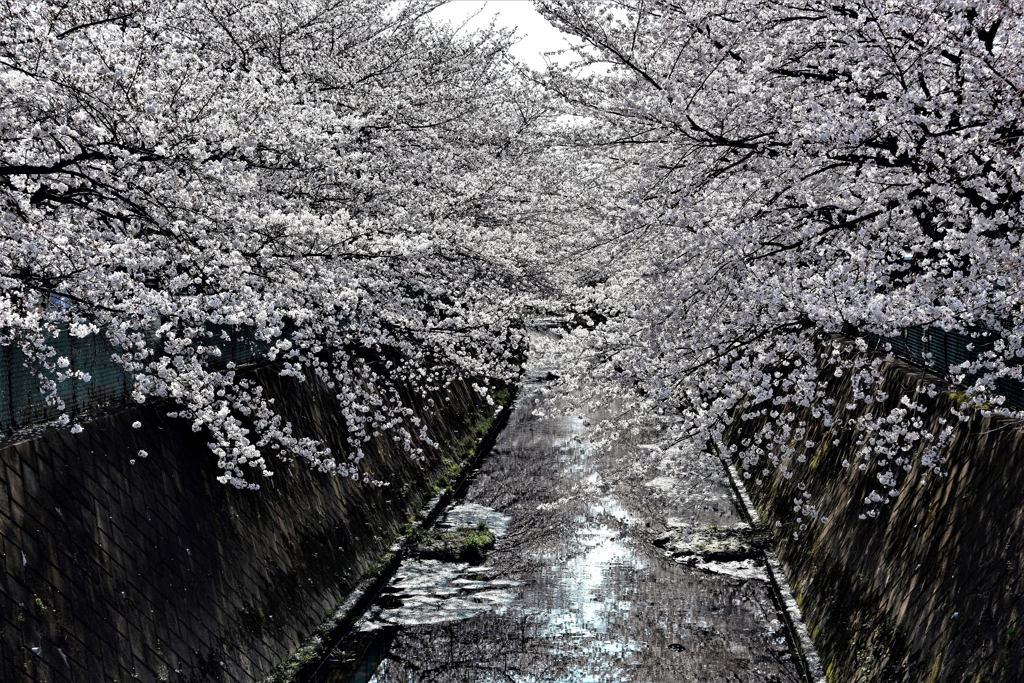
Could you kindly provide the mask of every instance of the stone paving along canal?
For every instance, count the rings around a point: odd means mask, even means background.
[[[407,558],[350,636],[334,650],[316,673],[315,680],[342,683],[491,683],[570,683],[795,682],[804,680],[782,607],[759,559],[676,557],[654,543],[669,529],[684,538],[711,529],[745,528],[725,480],[706,490],[681,491],[690,504],[679,507],[680,488],[687,485],[654,466],[638,474],[635,465],[644,440],[623,441],[607,452],[588,446],[588,426],[593,416],[534,413],[547,368],[533,367],[503,434],[461,501],[450,509],[440,525],[452,529],[486,523],[497,537],[496,547],[482,566]]]

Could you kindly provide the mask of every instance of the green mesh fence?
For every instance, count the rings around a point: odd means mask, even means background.
[[[133,378],[110,358],[116,351],[106,339],[95,334],[80,339],[62,333],[53,343],[59,357],[67,357],[71,362],[71,368],[88,373],[90,380],[68,379],[58,384],[58,395],[64,402],[70,418],[106,405],[127,401],[133,385]],[[25,356],[17,347],[0,345],[0,431],[6,432],[56,419],[60,413],[56,406],[47,404],[45,395],[40,389],[39,379],[25,366]],[[271,347],[268,342],[257,342],[251,328],[220,326],[209,326],[213,336],[207,338],[206,344],[215,346],[221,350],[221,357],[210,364],[216,369],[223,369],[229,361],[239,366],[253,363]],[[43,373],[46,378],[55,379],[54,373]]]
[[[213,336],[208,338],[207,343],[215,346],[221,351],[221,357],[211,362],[211,366],[217,369],[223,369],[230,361],[236,365],[243,365],[248,364],[263,356],[272,347],[270,342],[257,341],[251,328],[235,326],[210,325],[207,329]]]
[[[875,335],[866,335],[867,342],[880,351],[887,343],[892,345],[893,352],[909,361],[932,369],[944,376],[949,377],[951,366],[976,359],[979,354],[992,349],[998,336],[989,330],[978,328],[965,335],[957,332],[948,332],[938,329],[909,328],[898,337],[882,337]],[[1015,379],[1003,378],[996,381],[996,388],[1006,399],[1006,405],[1015,409],[1024,410],[1024,383]],[[967,378],[968,384],[976,378],[972,376]],[[857,334],[852,328],[848,333]]]

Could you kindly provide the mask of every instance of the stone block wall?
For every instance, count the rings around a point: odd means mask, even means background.
[[[262,491],[241,491],[216,483],[216,460],[186,420],[166,418],[167,407],[151,406],[110,412],[94,419],[80,435],[50,428],[0,444],[0,538],[4,575],[0,588],[0,679],[6,683],[60,681],[255,681],[269,673],[333,611],[367,568],[385,551],[411,513],[422,507],[440,465],[440,455],[433,452],[423,468],[382,436],[364,462],[365,469],[391,486],[377,488],[315,472],[300,464],[274,463],[275,476],[261,481]],[[318,382],[295,383],[267,368],[252,372],[296,426],[295,434],[325,439],[335,452],[343,452],[344,431],[333,409],[335,401]],[[418,410],[437,442],[452,444],[466,437],[480,407],[479,397],[465,386],[455,386]],[[142,448],[151,455],[143,460],[135,455]]]
[[[1018,683],[1024,680],[1024,504],[1024,423],[978,414],[957,424],[940,477],[924,471],[919,462],[903,478],[898,495],[873,518],[859,519],[868,507],[862,501],[873,490],[883,490],[873,473],[842,466],[843,459],[854,462],[856,432],[846,422],[864,413],[864,407],[839,413],[846,427],[826,428],[805,409],[798,410],[793,424],[806,423],[815,447],[805,451],[806,462],[789,461],[792,479],[775,473],[756,485],[760,464],[745,485],[768,523],[782,522],[776,533],[778,551],[832,683],[912,682],[917,683]],[[934,374],[895,360],[885,365],[885,385],[890,399],[871,408],[874,413],[891,411],[905,391],[928,408],[922,419],[935,434],[957,400]],[[802,483],[830,523],[813,523],[800,532],[793,499],[803,499]],[[843,407],[853,392],[848,378],[832,379],[830,395]],[[729,438],[733,443],[761,422],[735,423]],[[924,388],[935,383],[941,391],[931,398]],[[820,376],[831,377],[830,367]]]

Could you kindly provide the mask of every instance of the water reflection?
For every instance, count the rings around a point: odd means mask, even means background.
[[[403,562],[366,615],[357,625],[356,632],[390,631],[393,626],[408,627],[436,624],[473,617],[509,603],[515,595],[509,590],[519,585],[517,581],[495,578],[494,571],[465,564],[428,559],[410,558]],[[450,508],[437,526],[444,528],[476,527],[480,523],[486,524],[499,539],[505,534],[509,518],[490,508],[474,503],[467,503]]]
[[[499,537],[505,535],[510,518],[490,508],[474,503],[466,503],[452,507],[446,512],[442,520],[437,524],[440,528],[476,527],[480,522],[485,524]]]
[[[477,569],[466,564],[448,563],[435,560],[411,560],[404,564],[372,608],[368,618],[357,627],[361,631],[373,631],[385,626],[419,626],[469,618],[510,602],[514,596],[507,588],[518,584],[511,581],[494,581],[478,578]]]
[[[762,567],[750,560],[686,566],[652,545],[651,539],[667,527],[669,510],[660,491],[681,485],[678,480],[652,482],[664,475],[655,470],[640,478],[622,475],[639,444],[622,443],[612,452],[595,452],[587,446],[584,419],[532,415],[533,398],[527,386],[495,450],[468,491],[466,503],[448,514],[447,525],[469,526],[484,518],[499,537],[496,549],[483,568],[425,560],[406,562],[352,638],[332,654],[332,666],[323,668],[318,679],[351,683],[514,683],[676,683],[682,681],[799,681],[798,668]],[[726,489],[711,491],[717,507],[700,521],[729,527],[740,522]],[[649,528],[649,519],[662,520]]]

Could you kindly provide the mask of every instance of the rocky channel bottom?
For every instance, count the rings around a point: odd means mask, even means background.
[[[482,565],[459,562],[450,547],[439,560],[428,542],[426,551],[405,561],[350,637],[333,652],[314,680],[354,683],[539,682],[564,683],[794,682],[803,680],[797,652],[785,627],[785,616],[765,570],[762,550],[767,540],[744,523],[725,480],[692,485],[653,460],[640,457],[646,446],[625,440],[610,451],[596,451],[587,444],[589,416],[534,413],[546,370],[534,367],[534,381],[523,388],[508,426],[469,488],[464,501],[449,511],[440,533],[486,527],[496,538]]]
[[[734,573],[741,568],[765,567],[765,553],[772,548],[772,537],[763,530],[755,529],[742,522],[728,528],[714,526],[696,527],[670,518],[667,522],[668,530],[653,540],[653,546],[664,549],[664,556],[687,566],[714,572],[719,571]],[[738,567],[727,563],[738,563]]]

